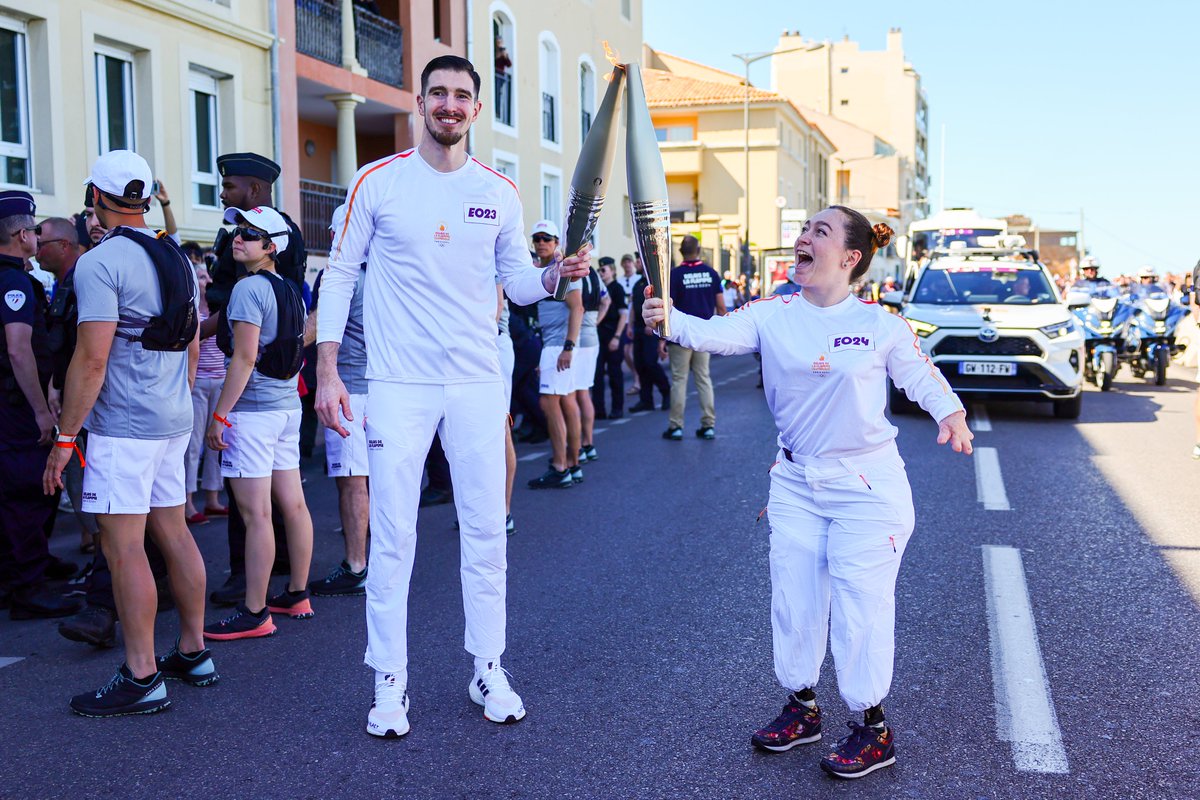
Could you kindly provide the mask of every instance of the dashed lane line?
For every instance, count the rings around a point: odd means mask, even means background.
[[[1041,653],[1020,552],[1015,548],[1003,546],[983,546],[984,573],[987,598],[989,633],[998,738],[1011,743],[1014,764],[1018,771],[1065,774],[1070,771]]]
[[[983,404],[974,404],[971,408],[971,426],[975,432],[992,432],[992,424],[988,415],[986,408]]]
[[[973,460],[976,472],[977,498],[985,510],[998,511],[1010,511],[1011,507],[1008,500],[999,463],[998,450],[993,447],[975,447]]]
[[[24,659],[22,657],[0,657],[0,668],[10,666]]]
[[[546,451],[537,451],[539,452],[530,453],[520,457],[516,460],[523,462],[543,459],[549,456],[551,454]]]

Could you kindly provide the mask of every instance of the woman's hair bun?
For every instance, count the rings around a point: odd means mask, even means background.
[[[878,223],[873,226],[873,241],[876,249],[881,249],[887,246],[892,240],[895,235],[894,231],[891,227],[884,223]]]

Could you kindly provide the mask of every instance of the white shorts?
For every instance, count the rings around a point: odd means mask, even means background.
[[[561,371],[557,369],[558,356],[563,352],[563,346],[543,346],[539,367],[540,376],[539,387],[539,393],[543,395],[554,395],[567,396],[575,391],[575,378],[574,374],[576,358],[572,357],[572,365],[569,369]]]
[[[351,435],[344,439],[336,432],[327,428],[324,430],[327,470],[328,477],[344,477],[369,476],[365,422],[367,394],[350,394],[350,406],[354,421],[347,421],[339,409],[339,420]]]
[[[497,342],[502,379],[504,384],[505,408],[506,413],[511,406],[512,387],[515,361],[514,345],[509,333],[498,333]]]
[[[599,352],[599,345],[593,346],[576,347],[572,364],[572,371],[575,376],[575,390],[590,390],[594,384],[596,368]]]
[[[181,506],[185,501],[185,458],[190,432],[167,439],[145,440],[106,436],[92,432],[87,438],[86,467],[83,471],[82,511],[100,514],[148,514],[151,508]]]
[[[257,478],[270,477],[274,471],[299,469],[299,433],[301,409],[248,412],[229,412],[228,419],[232,427],[225,429],[223,439],[229,447],[221,452],[221,474],[227,478]]]

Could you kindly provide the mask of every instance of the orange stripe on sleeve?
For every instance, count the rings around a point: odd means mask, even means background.
[[[353,211],[356,194],[366,177],[375,171],[389,165],[398,158],[406,158],[414,152],[410,148],[409,150],[398,154],[372,168],[363,174],[356,183],[350,195],[347,207],[347,212],[343,223],[343,227],[338,240],[337,248],[333,256],[335,259],[340,253],[346,230],[348,228]]]

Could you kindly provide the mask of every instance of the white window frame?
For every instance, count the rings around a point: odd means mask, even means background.
[[[192,203],[193,208],[206,210],[219,209],[221,205],[219,200],[221,179],[216,170],[216,159],[220,152],[220,92],[218,78],[207,71],[192,65],[188,74],[188,99],[191,139],[190,155],[192,163],[191,177]],[[213,172],[201,172],[196,158],[198,145],[198,124],[195,107],[195,97],[197,93],[208,95],[210,99],[211,113],[209,123],[210,154]],[[201,202],[199,189],[201,185],[216,187],[215,204],[209,205]]]
[[[511,32],[512,41],[507,41],[506,44],[512,64],[509,68],[510,82],[509,90],[510,94],[512,124],[508,125],[498,120],[495,113],[495,98],[492,98],[491,112],[492,127],[494,131],[515,138],[519,136],[519,59],[517,55],[517,43],[518,29],[515,15],[510,7],[500,0],[495,0],[489,5],[488,20],[488,35],[491,36],[492,21],[498,14],[506,19]],[[493,80],[491,91],[495,92],[495,84],[494,80],[495,70],[493,58],[492,70]]]
[[[107,89],[101,64],[101,58],[109,58],[124,62],[129,66],[124,73],[124,87],[127,93],[128,102],[125,109],[125,119],[130,140],[127,144],[128,149],[136,151],[137,147],[135,73],[135,60],[131,52],[97,43],[94,48],[94,62],[99,154],[103,155],[113,149],[108,139],[108,129]]]
[[[26,163],[27,184],[14,184],[0,179],[0,186],[13,186],[23,188],[35,187],[34,169],[32,154],[29,106],[29,64],[27,27],[24,22],[12,18],[0,16],[0,28],[18,34],[17,81],[18,111],[20,122],[21,143],[7,142],[0,140],[0,157],[24,159]]]
[[[627,21],[632,21],[632,0],[620,0],[620,16]]]
[[[517,154],[497,148],[493,148],[491,166],[503,174],[515,183],[519,185],[519,178],[520,160]],[[514,174],[509,174],[498,168],[501,161],[512,165]]]
[[[563,98],[561,69],[562,51],[557,39],[551,31],[542,31],[538,37],[539,90],[537,108],[539,138],[542,146],[558,153],[562,153],[564,107]],[[554,134],[555,140],[545,139],[542,121],[542,98],[547,93],[555,99]],[[552,54],[553,64],[548,63],[547,58]]]
[[[542,162],[540,170],[540,201],[542,216],[538,219],[548,219],[553,221],[561,228],[564,222],[563,217],[565,211],[563,171],[559,168]],[[546,189],[553,188],[546,178],[554,178],[557,184],[557,197],[549,197],[551,207],[547,210],[547,202]]]
[[[597,72],[595,64],[589,55],[583,54],[579,59],[577,73],[579,77],[579,93],[580,109],[577,117],[580,123],[580,147],[587,135],[582,129],[582,113],[586,111],[592,115],[592,124],[595,124],[595,114],[598,107],[598,95]],[[585,78],[583,72],[585,66],[590,76],[590,87],[585,84]],[[584,96],[590,89],[590,104],[586,103],[589,98]]]

